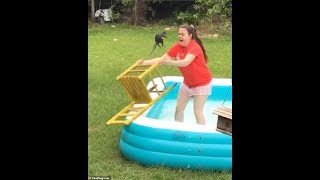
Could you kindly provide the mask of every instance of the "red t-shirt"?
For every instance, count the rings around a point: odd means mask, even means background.
[[[181,73],[184,78],[184,82],[187,86],[192,87],[202,86],[207,84],[212,80],[212,76],[210,71],[205,61],[204,55],[202,50],[195,40],[191,40],[188,46],[184,47],[182,46],[178,43],[172,46],[167,52],[168,55],[175,58],[178,62],[178,60],[183,60],[187,54],[192,54],[196,56],[195,58],[188,66],[184,67],[179,67],[179,69]]]

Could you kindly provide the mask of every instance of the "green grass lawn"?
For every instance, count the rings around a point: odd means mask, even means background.
[[[205,179],[227,180],[232,179],[232,171],[223,172],[215,171],[195,171],[180,169],[174,169],[163,167],[144,167],[134,162],[132,162],[122,157],[119,150],[119,142],[122,125],[106,125],[106,122],[127,105],[129,104],[130,99],[121,85],[115,78],[139,59],[147,59],[163,55],[169,47],[177,41],[177,27],[169,27],[173,28],[167,32],[167,37],[164,41],[164,47],[155,49],[151,57],[149,56],[154,44],[154,35],[168,26],[152,26],[139,27],[117,24],[112,28],[110,23],[103,25],[88,25],[88,117],[88,170],[89,176],[109,176],[113,179]],[[208,64],[214,77],[225,78],[231,78],[232,72],[232,38],[229,36],[221,36],[217,38],[201,38],[206,49],[209,60]],[[175,76],[180,75],[177,67],[159,66],[159,70],[163,76]]]

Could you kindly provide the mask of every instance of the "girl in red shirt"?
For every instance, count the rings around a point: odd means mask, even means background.
[[[211,94],[212,84],[212,76],[207,64],[208,59],[203,45],[201,40],[197,36],[195,28],[191,25],[184,24],[179,27],[178,34],[179,42],[173,45],[163,56],[156,58],[148,60],[139,60],[141,64],[148,65],[152,64],[157,63],[164,65],[177,66],[181,73],[184,78],[183,82],[180,88],[177,100],[175,115],[175,121],[183,122],[184,118],[184,111],[188,102],[190,98],[194,98],[194,102],[193,107],[195,116],[198,124],[206,125],[205,120],[203,113],[203,108],[208,96]]]

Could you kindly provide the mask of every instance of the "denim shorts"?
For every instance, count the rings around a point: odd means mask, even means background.
[[[206,85],[196,87],[192,87],[190,88],[186,85],[183,83],[181,84],[180,91],[184,92],[186,94],[190,97],[190,96],[199,95],[211,95],[212,87],[212,82],[210,81],[211,82]]]

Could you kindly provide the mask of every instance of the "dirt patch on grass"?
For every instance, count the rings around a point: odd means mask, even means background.
[[[196,25],[197,35],[201,38],[218,38],[222,36],[228,36],[232,34],[232,27],[231,25],[226,28],[223,28],[216,26],[205,24],[201,24],[197,26]]]
[[[198,33],[198,37],[200,38],[212,38],[210,39],[218,38],[220,35],[216,33],[212,34],[203,34],[199,35]]]
[[[101,129],[99,128],[101,127],[96,127],[92,128],[88,128],[88,133],[91,133],[96,132]]]

